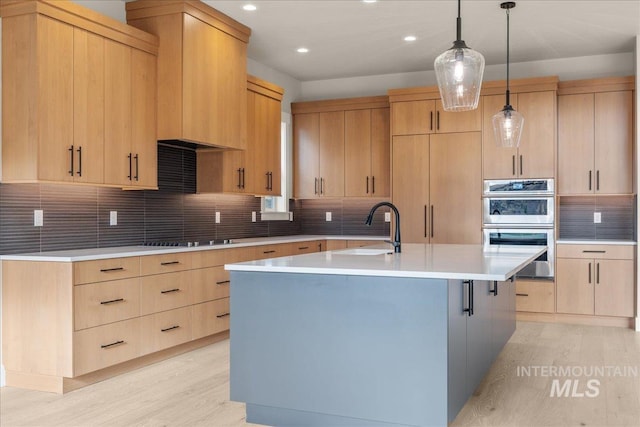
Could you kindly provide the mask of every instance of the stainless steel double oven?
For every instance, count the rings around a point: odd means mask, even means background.
[[[549,248],[546,253],[537,259],[519,273],[518,276],[541,279],[552,279],[554,275],[554,224],[555,220],[554,179],[524,179],[522,180],[493,180],[484,182],[483,203],[483,239],[485,248],[501,245],[545,245]]]

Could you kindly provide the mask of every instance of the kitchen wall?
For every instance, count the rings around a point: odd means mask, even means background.
[[[579,240],[591,240],[595,239],[606,240],[636,240],[636,198],[632,196],[572,196],[570,197],[560,197],[558,221],[558,239]],[[595,224],[593,219],[595,211],[601,213],[601,223]]]

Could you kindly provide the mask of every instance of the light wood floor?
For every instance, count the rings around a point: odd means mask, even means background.
[[[518,376],[518,367],[546,366],[602,366],[633,367],[640,372],[640,334],[628,329],[541,323],[519,322],[516,332],[481,385],[451,426],[640,426],[640,377],[600,377],[599,395],[595,397],[550,397],[552,378]],[[229,401],[229,346],[227,340],[118,377],[71,392],[64,396],[5,387],[0,390],[0,423],[1,427],[20,426],[198,426],[224,427],[246,426],[243,404]],[[578,378],[581,384],[577,392],[585,391],[587,378]]]

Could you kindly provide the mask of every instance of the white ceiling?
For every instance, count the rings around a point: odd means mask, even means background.
[[[379,0],[368,5],[359,0],[236,0],[230,1],[204,0],[208,4],[251,28],[252,32],[248,53],[250,58],[302,81],[432,70],[434,58],[449,47],[455,38],[457,7],[457,0]],[[519,0],[511,13],[511,63],[635,51],[635,36],[640,35],[640,0],[615,1],[545,0]],[[502,1],[462,0],[462,35],[468,46],[483,53],[487,65],[506,63],[506,14],[499,6]],[[259,8],[253,12],[243,11],[242,6],[250,1]],[[402,38],[411,34],[419,39],[408,44]],[[300,46],[308,47],[310,53],[300,54],[295,51]]]

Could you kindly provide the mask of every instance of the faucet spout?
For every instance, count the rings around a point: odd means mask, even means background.
[[[365,224],[369,226],[371,225],[375,211],[380,207],[385,206],[390,207],[394,211],[395,217],[395,233],[393,244],[395,253],[401,253],[401,246],[400,223],[400,215],[398,210],[395,205],[389,202],[380,202],[372,207],[366,219]]]

